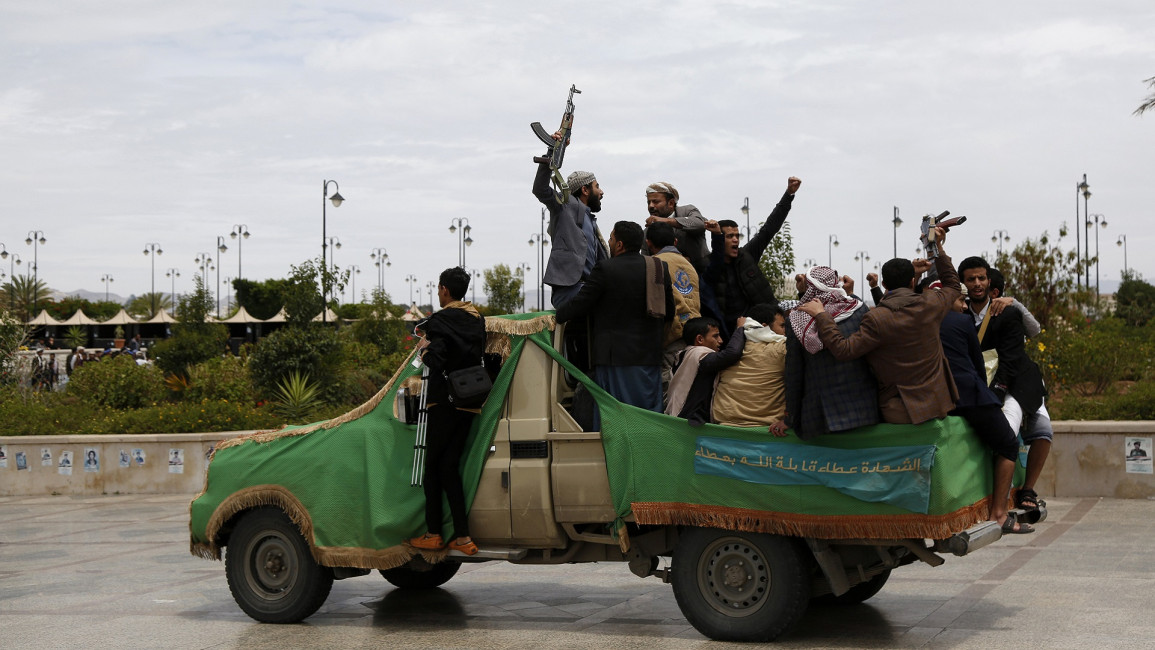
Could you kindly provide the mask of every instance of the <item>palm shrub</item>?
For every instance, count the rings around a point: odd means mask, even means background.
[[[319,385],[310,381],[309,376],[294,369],[278,383],[274,410],[292,424],[306,421],[310,414],[317,410],[321,405]]]

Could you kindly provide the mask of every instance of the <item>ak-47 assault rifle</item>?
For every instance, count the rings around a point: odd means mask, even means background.
[[[946,219],[950,211],[945,211],[936,217],[931,215],[925,215],[922,219],[920,240],[926,253],[926,260],[934,260],[938,255],[935,227],[941,227],[946,233],[951,227],[960,225],[966,221],[968,217],[964,216]],[[937,268],[933,264],[925,275],[928,279],[938,279]]]
[[[933,260],[938,254],[935,229],[937,227],[942,228],[946,233],[952,227],[964,224],[968,217],[964,216],[946,219],[950,211],[945,211],[938,216],[926,215],[922,218],[920,240],[926,253],[926,260]]]
[[[531,127],[538,138],[550,148],[548,156],[533,157],[534,162],[541,164],[548,163],[552,173],[552,182],[559,193],[558,202],[563,205],[568,201],[570,190],[560,171],[572,129],[573,116],[575,107],[572,101],[574,94],[581,94],[580,90],[576,89],[576,84],[571,87],[559,129],[560,139],[555,140],[553,136],[543,128],[539,122],[532,122]]]

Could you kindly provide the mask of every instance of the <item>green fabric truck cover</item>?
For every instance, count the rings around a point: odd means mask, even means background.
[[[587,387],[602,411],[602,436],[615,511],[623,522],[632,516],[638,524],[676,524],[836,539],[944,538],[986,518],[992,466],[991,455],[961,419],[949,418],[920,425],[880,425],[803,442],[792,435],[774,439],[765,429],[713,426],[691,427],[686,421],[620,404],[577,370],[552,347],[553,315],[541,313],[487,318],[488,351],[499,351],[506,357],[489,399],[474,422],[461,464],[467,504],[471,506],[519,356],[527,343],[539,346]],[[198,556],[217,559],[234,514],[258,506],[275,506],[285,511],[310,542],[315,558],[324,565],[387,569],[403,564],[418,552],[402,542],[425,531],[423,490],[410,485],[416,428],[394,417],[394,395],[405,380],[419,371],[407,362],[369,402],[334,420],[238,437],[215,446],[203,491],[190,505],[191,551]],[[439,561],[446,553],[421,552],[428,560]],[[452,534],[447,507],[443,531]]]

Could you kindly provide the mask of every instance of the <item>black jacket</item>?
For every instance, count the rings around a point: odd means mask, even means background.
[[[975,331],[973,318],[966,314],[951,311],[945,317],[940,325],[940,337],[945,357],[949,364],[958,392],[957,408],[997,405],[1001,402],[986,384],[986,371],[979,342]]]
[[[726,317],[744,314],[749,307],[760,304],[777,304],[772,288],[759,267],[758,263],[768,245],[781,228],[790,212],[794,195],[786,192],[757,233],[753,234],[748,243],[739,249],[737,257],[732,263],[738,283],[737,291],[731,291],[731,296],[737,295],[742,304],[727,304],[727,263],[724,258],[724,238],[715,232],[712,236],[712,250],[702,284],[709,288],[709,294],[703,291],[703,309],[714,312],[715,317],[723,324],[724,333],[728,336],[734,329],[736,317]]]
[[[981,343],[982,350],[997,349],[999,365],[990,387],[1001,397],[1005,385],[1005,393],[1010,394],[1019,402],[1025,417],[1034,414],[1042,404],[1046,392],[1039,367],[1027,356],[1025,348],[1025,331],[1020,310],[1015,309],[1004,309],[999,315],[989,317],[989,323]]]
[[[430,341],[421,358],[430,370],[427,397],[429,403],[448,403],[447,383],[442,373],[481,364],[486,338],[484,318],[460,308],[447,308],[434,313],[418,323],[417,328]]]
[[[675,309],[668,265],[662,261],[664,276],[665,319],[648,316],[646,305],[646,284],[645,257],[635,251],[597,262],[589,278],[576,296],[556,311],[556,319],[560,324],[584,316],[591,316],[591,347],[594,366],[661,366],[665,322],[673,317]]]

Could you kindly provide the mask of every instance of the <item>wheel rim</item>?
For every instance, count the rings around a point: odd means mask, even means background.
[[[260,535],[256,536],[246,550],[245,579],[252,591],[263,598],[271,601],[283,598],[291,589],[298,573],[298,561],[295,550],[290,541],[276,531],[266,531]]]
[[[735,617],[749,616],[757,612],[765,603],[770,590],[771,578],[770,571],[762,550],[740,537],[726,537],[714,541],[700,557],[697,573],[699,591],[712,608],[728,616]]]

